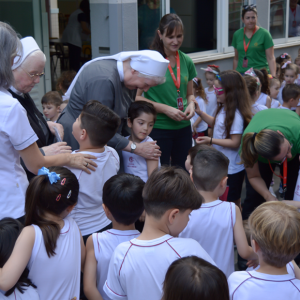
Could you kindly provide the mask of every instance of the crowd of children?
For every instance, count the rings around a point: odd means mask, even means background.
[[[240,162],[239,148],[244,130],[255,114],[268,109],[289,109],[300,115],[300,56],[292,63],[289,54],[285,53],[276,59],[278,77],[273,77],[264,70],[250,69],[242,75],[235,70],[220,71],[219,66],[209,65],[204,69],[207,87],[203,87],[201,78],[193,78],[196,113],[192,121],[193,138],[197,144],[187,154],[186,170],[177,167],[161,166],[159,160],[147,160],[133,153],[122,151],[122,166],[117,152],[107,144],[117,131],[121,121],[119,116],[100,102],[90,99],[73,125],[73,134],[79,145],[79,149],[75,151],[92,155],[98,167],[91,175],[76,169],[60,167],[42,168],[36,177],[31,180],[26,193],[25,206],[25,226],[12,218],[0,219],[0,299],[67,299],[112,300],[127,299],[131,300],[234,299],[300,299],[300,270],[294,260],[300,251],[300,215],[294,203],[268,202],[257,207],[247,221],[242,222],[241,207],[241,193],[246,169]],[[150,102],[136,101],[129,107],[127,124],[132,133],[126,138],[135,143],[153,141],[150,136],[156,119],[156,110]],[[57,91],[47,93],[41,100],[45,117],[55,123],[67,103],[62,98],[76,73],[66,71],[58,81]],[[234,244],[239,255],[247,261],[248,270],[235,272],[234,259]]]

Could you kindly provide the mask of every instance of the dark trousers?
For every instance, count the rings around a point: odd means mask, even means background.
[[[185,163],[189,150],[192,146],[192,136],[191,125],[177,130],[153,129],[150,135],[152,139],[157,141],[157,144],[162,152],[160,159],[161,165],[169,165],[171,160],[171,166],[177,166],[181,167],[185,170]]]
[[[81,49],[82,48],[68,43],[69,53],[69,66],[70,70],[74,70],[74,71],[78,72],[80,68],[80,67]]]
[[[242,213],[243,220],[248,219],[249,215],[254,211],[256,207],[265,202],[264,198],[258,193],[254,189],[251,185],[246,174],[245,178],[246,182],[246,197],[244,201]],[[287,162],[287,190],[285,194],[285,200],[293,200],[294,192],[298,176],[299,166],[299,155],[297,154],[292,161]],[[268,163],[264,163],[258,162],[260,174],[263,180],[265,181],[267,188],[269,188],[272,180],[273,174],[270,167]],[[283,170],[283,165],[280,165],[280,172],[282,176]],[[275,169],[276,164],[272,164],[273,171]]]

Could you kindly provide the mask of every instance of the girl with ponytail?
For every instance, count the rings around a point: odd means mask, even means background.
[[[79,299],[81,265],[84,263],[85,249],[81,235],[77,225],[73,219],[67,216],[76,205],[79,191],[79,186],[77,178],[72,172],[65,168],[61,167],[53,167],[49,169],[44,168],[40,169],[37,176],[32,179],[26,192],[25,207],[25,227],[18,238],[11,256],[0,270],[0,289],[6,291],[10,289],[14,286],[27,266],[29,270],[28,278],[36,285],[40,299],[54,300],[55,299],[72,299],[76,297]]]
[[[279,163],[281,175],[276,175],[282,178],[283,169],[287,170],[285,199],[292,200],[298,176],[299,167],[300,139],[300,121],[299,116],[290,110],[267,109],[259,112],[255,115],[245,130],[243,134],[240,150],[241,163],[243,163],[246,169],[246,197],[244,201],[242,215],[244,220],[248,219],[249,215],[253,212],[255,208],[266,201],[273,201],[278,199],[270,193],[269,188],[275,171],[275,168]]]

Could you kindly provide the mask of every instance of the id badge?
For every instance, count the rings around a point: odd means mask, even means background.
[[[242,66],[243,68],[247,68],[248,66],[248,60],[246,56],[243,60],[243,65]]]
[[[183,111],[184,109],[183,101],[182,97],[178,97],[177,100],[177,106],[180,111]]]

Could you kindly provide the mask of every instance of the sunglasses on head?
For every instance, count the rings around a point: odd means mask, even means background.
[[[214,86],[216,85],[213,85],[214,90],[216,95],[220,95],[224,94],[224,89],[222,88],[218,88]]]
[[[243,8],[245,11],[252,10],[256,10],[256,4],[252,4],[250,5],[244,5]]]

